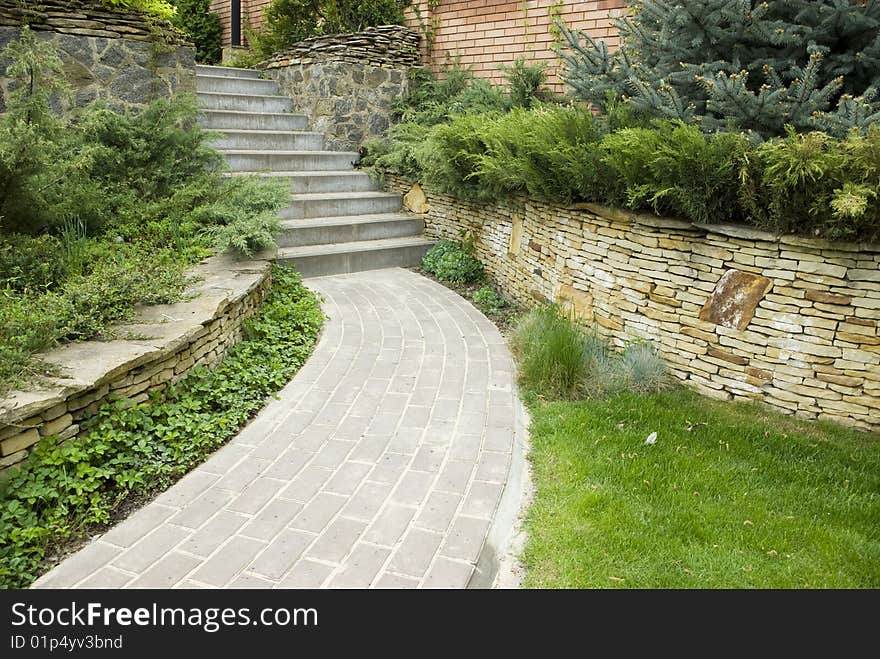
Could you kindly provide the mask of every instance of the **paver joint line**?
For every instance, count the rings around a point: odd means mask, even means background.
[[[510,355],[498,330],[460,296],[417,274],[401,268],[308,279],[306,284],[322,296],[328,319],[314,354],[297,375],[241,434],[164,494],[40,578],[34,587],[314,588],[321,587],[466,588],[481,570],[482,556],[504,534],[492,527],[519,456],[515,442],[525,437]]]

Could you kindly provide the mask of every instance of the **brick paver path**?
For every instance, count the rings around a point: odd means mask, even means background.
[[[436,283],[406,270],[391,269],[307,280],[308,285],[326,298],[324,309],[330,318],[313,356],[292,381],[241,434],[154,501],[69,558],[38,581],[35,587],[466,587],[494,520],[508,478],[515,441],[523,441],[513,363],[498,329],[463,299]]]

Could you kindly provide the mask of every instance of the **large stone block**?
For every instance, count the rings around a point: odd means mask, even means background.
[[[700,320],[732,328],[741,329],[746,328],[754,315],[756,306],[772,286],[771,280],[762,276],[731,269],[726,272],[717,283],[714,291],[701,310],[699,316]]]

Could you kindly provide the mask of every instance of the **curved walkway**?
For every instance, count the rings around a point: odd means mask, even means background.
[[[44,575],[34,587],[64,588],[279,587],[461,587],[491,583],[492,562],[509,537],[519,500],[517,482],[525,439],[520,402],[515,392],[513,363],[503,339],[493,324],[457,294],[408,270],[390,269],[307,280],[308,286],[324,296],[328,321],[314,354],[289,385],[236,438],[155,500]]]

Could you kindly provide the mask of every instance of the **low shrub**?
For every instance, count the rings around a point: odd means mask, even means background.
[[[853,132],[841,140],[822,133],[795,134],[756,145],[741,133],[704,134],[697,127],[674,121],[645,122],[625,110],[600,119],[584,108],[560,105],[539,105],[531,109],[515,108],[507,112],[453,115],[445,122],[431,126],[405,122],[393,130],[388,139],[375,144],[376,155],[363,161],[382,175],[391,172],[421,181],[427,188],[463,199],[491,202],[508,195],[522,194],[552,203],[597,202],[680,217],[696,223],[746,223],[775,233],[793,233],[847,240],[880,241],[880,127],[871,127],[862,134]]]
[[[512,66],[498,65],[499,69],[504,75],[508,85],[510,101],[512,107],[530,108],[538,102],[550,100],[551,95],[545,87],[547,80],[547,68],[545,63],[528,64],[526,58],[516,58]]]
[[[877,196],[880,185],[880,126],[871,126],[864,135],[852,133],[842,140],[818,132],[798,134],[790,130],[784,139],[765,142],[751,155],[741,171],[740,201],[753,224],[774,232],[797,233],[840,239],[880,240],[880,201]]]
[[[478,260],[458,243],[452,241],[444,240],[439,242],[428,251],[423,259],[422,265],[424,270],[436,277],[441,281],[454,284],[467,284],[476,282],[482,279],[484,275],[482,266]]]
[[[437,78],[425,69],[415,68],[410,71],[410,89],[394,106],[394,114],[403,122],[431,126],[448,121],[452,117],[464,114],[483,114],[493,112],[502,112],[510,109],[510,98],[498,87],[483,79],[475,77],[470,70],[453,61],[441,70],[440,74]]]
[[[111,323],[129,317],[135,304],[167,303],[178,300],[186,283],[184,270],[213,251],[230,249],[245,255],[274,244],[273,234],[281,223],[276,211],[289,202],[289,190],[280,182],[268,182],[255,177],[225,177],[222,155],[208,145],[209,135],[198,126],[196,100],[190,96],[158,100],[141,109],[119,113],[100,101],[69,113],[52,111],[54,101],[64,97],[63,68],[58,54],[24,27],[20,39],[7,45],[1,55],[10,61],[7,75],[14,81],[7,97],[7,111],[0,118],[0,293],[0,394],[43,368],[29,361],[29,354],[63,341],[85,339],[106,332]]]
[[[503,112],[510,108],[510,100],[505,93],[485,80],[477,78],[467,69],[453,63],[444,69],[439,79],[424,69],[416,68],[410,70],[410,88],[407,94],[395,103],[394,114],[401,122],[392,127],[385,138],[372,138],[363,143],[360,163],[362,167],[369,167],[377,178],[381,178],[387,173],[394,173],[413,178],[421,178],[425,173],[427,162],[432,159],[432,151],[435,147],[427,141],[433,126],[441,125],[461,115]],[[449,179],[458,181],[454,174]]]
[[[196,58],[198,62],[206,64],[215,64],[221,61],[222,53],[222,24],[219,15],[210,11],[211,0],[174,0],[176,12],[170,21],[191,39],[196,48]]]
[[[373,175],[380,179],[390,172],[414,179],[421,179],[424,173],[422,163],[429,155],[426,142],[432,128],[418,123],[401,123],[390,128],[387,137],[367,139],[362,146],[361,166],[370,168]]]
[[[175,8],[173,4],[167,0],[104,0],[104,2],[112,6],[130,8],[139,10],[151,15],[166,19],[172,18],[175,12]]]
[[[486,121],[482,132],[485,148],[480,152],[472,179],[480,191],[476,196],[486,198],[502,194],[526,193],[534,198],[561,203],[569,203],[575,200],[601,197],[608,186],[607,176],[598,145],[602,135],[596,120],[590,112],[568,106],[545,106],[531,110],[515,109],[504,115],[493,117]]]
[[[707,137],[696,127],[677,122],[657,121],[648,128],[626,128],[605,136],[601,143],[601,162],[614,173],[614,184],[605,190],[606,200],[636,209],[649,208],[659,214],[676,215],[698,223],[719,223],[733,221],[739,217],[737,200],[743,153],[751,147],[742,134],[720,133]]]
[[[18,234],[12,234],[4,237],[0,245],[0,291],[4,290],[27,294],[48,290],[63,282],[67,275],[67,261],[62,257],[63,247],[61,240],[54,236],[44,235],[35,238]]]
[[[59,445],[51,437],[43,440],[21,466],[0,483],[0,588],[24,588],[49,566],[41,563],[49,550],[97,525],[107,524],[118,505],[129,496],[147,496],[167,487],[230,438],[266,401],[289,381],[311,352],[324,318],[315,295],[303,286],[298,273],[278,266],[273,271],[273,287],[259,314],[245,324],[245,339],[230,350],[220,365],[210,369],[201,368],[148,402],[132,406],[125,400],[102,405],[85,436]]]
[[[60,281],[40,290],[13,291],[0,297],[0,396],[41,370],[39,363],[32,363],[31,355],[65,341],[89,339],[107,332],[111,324],[130,317],[136,304],[164,304],[178,301],[190,280],[184,275],[189,263],[173,250],[148,251],[126,243],[104,243],[92,239],[85,245],[82,264],[75,273],[72,267]],[[54,255],[47,263],[55,264],[64,262]],[[44,241],[31,239],[30,244]]]

